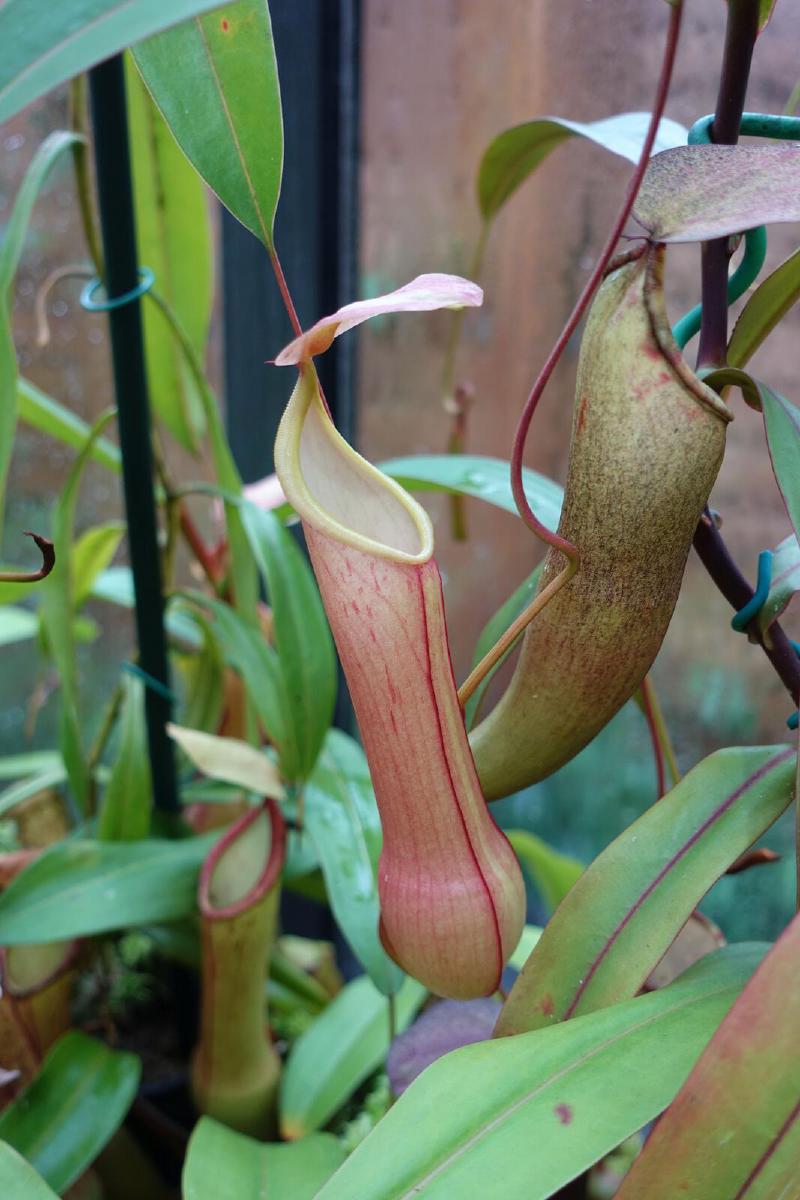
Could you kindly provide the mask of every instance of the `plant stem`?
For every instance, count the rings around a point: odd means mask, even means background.
[[[754,592],[732,558],[710,513],[707,509],[697,527],[694,537],[694,547],[704,566],[722,594],[737,612],[753,597]],[[800,699],[800,661],[790,641],[780,625],[776,622],[770,626],[768,644],[754,621],[748,632],[756,637],[796,704]]]
[[[564,538],[549,531],[535,516],[526,497],[522,480],[522,461],[528,430],[539,401],[551,376],[604,274],[632,209],[648,164],[670,86],[682,18],[682,0],[671,5],[667,42],[649,126],[638,164],[629,183],[622,206],[590,277],[583,289],[563,330],[534,383],[521,415],[515,435],[511,463],[511,483],[515,501],[521,518],[539,538],[562,552],[570,561],[577,561],[578,550]]]
[[[280,293],[294,332],[298,336],[302,334],[302,329],[286,279],[276,250],[274,246],[268,249],[269,258],[279,289]]]
[[[715,118],[711,132],[714,143],[733,144],[737,141],[758,22],[758,0],[730,0],[722,69]],[[704,244],[702,271],[703,319],[697,365],[724,364],[727,332],[727,239]],[[723,538],[707,508],[694,535],[694,547],[715,584],[737,612],[751,599],[754,593],[728,551]],[[759,642],[796,704],[800,698],[800,661],[791,643],[777,621],[771,626],[766,640],[754,621],[748,633]],[[714,245],[723,245],[725,253],[713,250]]]
[[[725,45],[714,121],[710,131],[712,140],[715,144],[736,144],[745,100],[753,50],[758,30],[759,0],[729,0]],[[702,249],[702,320],[697,365],[702,366],[722,366],[726,360],[727,334],[727,297],[729,240],[725,237],[704,243]]]

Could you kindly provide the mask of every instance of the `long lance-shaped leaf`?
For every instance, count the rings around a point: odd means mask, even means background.
[[[356,454],[337,433],[323,405],[314,368],[306,364],[280,426],[275,451],[276,467],[287,497],[300,515],[326,610],[350,688],[372,776],[384,834],[379,873],[382,941],[393,959],[434,991],[461,999],[495,990],[505,961],[517,945],[524,920],[524,888],[519,867],[508,842],[490,817],[480,790],[456,694],[446,634],[440,575],[433,556],[433,531],[427,514],[405,491]]]
[[[746,371],[736,368],[724,367],[704,373],[704,380],[712,386],[729,385],[739,387],[747,403],[762,412],[769,451],[775,477],[796,535],[800,537],[800,435],[800,409],[781,395]]]
[[[675,148],[655,156],[650,162],[634,207],[634,216],[655,242],[687,242],[702,241],[740,232],[764,224],[800,221],[800,146],[788,143],[782,145],[746,146],[700,145]]]
[[[345,1153],[340,1141],[330,1133],[318,1133],[307,1136],[300,1142],[288,1145],[267,1144],[242,1135],[207,1117],[203,1117],[195,1127],[189,1142],[182,1180],[184,1200],[261,1200],[264,1196],[274,1200],[313,1200],[321,1186],[344,1161]]]
[[[49,1184],[61,1195],[91,1164],[123,1120],[135,1096],[141,1070],[138,1058],[133,1054],[115,1051],[77,1031],[72,1031],[60,1039],[49,1053],[38,1076],[28,1087],[0,1116],[0,1137],[24,1155]]]
[[[130,57],[126,55],[126,82],[131,138],[138,258],[154,272],[159,292],[177,315],[199,359],[203,361],[212,301],[212,253],[209,215],[204,184],[177,145]],[[161,310],[145,304],[143,314],[149,393],[154,412],[187,449],[194,449],[205,428],[205,416],[195,382]]]
[[[636,691],[658,653],[676,602],[694,530],[721,463],[730,411],[718,395],[696,378],[682,358],[669,330],[663,298],[663,250],[652,248],[608,275],[594,299],[581,345],[567,485],[558,533],[578,549],[578,569],[528,626],[512,681],[492,712],[471,731],[470,738],[484,794],[492,800],[549,776],[584,747]],[[549,550],[542,573],[539,594],[562,573],[564,560],[559,550]]]
[[[547,927],[511,991],[497,1025],[497,1037],[528,1031],[611,1005],[636,994],[705,893],[735,859],[772,824],[791,801],[795,755],[790,747],[732,748],[709,756],[600,854],[570,890]]]
[[[330,906],[341,932],[377,987],[385,994],[395,993],[403,982],[404,975],[386,954],[379,937],[378,865],[382,842],[380,821],[365,756],[358,743],[339,730],[330,730],[316,767],[304,789],[304,825],[317,852],[325,881]]]
[[[348,983],[294,1044],[286,1062],[281,1088],[281,1133],[287,1139],[296,1140],[325,1125],[358,1087],[384,1063],[390,1044],[388,1002],[367,977],[363,976]],[[406,979],[395,1000],[396,1029],[399,1033],[408,1025],[426,997],[425,989],[414,979]]]
[[[56,132],[49,135],[38,149],[28,168],[13,207],[0,248],[0,528],[2,530],[6,480],[12,452],[17,410],[17,363],[10,322],[10,292],[19,263],[34,204],[51,170],[60,157],[80,140],[78,135],[62,132]],[[0,35],[0,45],[6,51],[20,40],[21,29],[17,29],[3,40]],[[10,4],[0,9],[0,30],[7,17]],[[2,55],[4,51],[0,49],[0,74],[2,71]]]
[[[671,1101],[687,1073],[761,957],[764,948],[734,947],[712,955],[668,988],[564,1024],[511,1039],[485,1042],[458,1050],[439,1059],[416,1079],[374,1130],[321,1191],[317,1200],[412,1200],[412,1196],[430,1200],[476,1200],[497,1194],[499,1180],[504,1200],[545,1200],[660,1112]]]
[[[201,16],[137,47],[134,57],[150,91],[184,153],[227,208],[271,250],[273,226],[280,191],[283,159],[283,131],[280,96],[270,17],[266,0],[241,0],[217,13]]]
[[[240,509],[241,519],[255,560],[267,590],[267,600],[272,611],[275,646],[285,684],[287,720],[292,728],[298,758],[295,764],[281,763],[289,780],[305,779],[313,769],[324,738],[332,722],[337,683],[335,651],[317,586],[306,559],[293,539],[273,513],[263,511],[245,502]]]
[[[89,424],[24,378],[19,378],[17,387],[18,420],[79,451],[88,439],[91,429]],[[91,459],[116,473],[121,474],[121,455],[118,447],[101,437],[92,444]]]
[[[58,4],[52,7],[44,6],[37,0],[6,0],[0,10],[0,121],[6,121],[16,112],[59,84],[137,41],[199,12],[225,4],[227,0],[172,0],[167,4],[160,0],[83,0],[79,3]]]
[[[195,911],[196,884],[200,865],[219,834],[170,841],[149,839],[132,842],[102,842],[85,839],[64,840],[45,850],[0,896],[0,944],[9,945],[55,941],[143,924],[184,918]]]
[[[743,367],[761,343],[800,298],[800,249],[785,261],[759,285],[748,299],[733,329],[727,352],[727,362],[734,367]]]
[[[474,497],[498,507],[510,513],[518,514],[511,489],[509,464],[505,461],[480,455],[419,455],[403,458],[398,458],[379,463],[381,470],[412,492],[439,491]],[[563,500],[563,490],[557,483],[529,468],[524,468],[523,481],[527,495],[543,523],[553,530],[557,528]]]
[[[800,919],[798,915],[770,951],[719,1028],[672,1105],[656,1127],[617,1195],[618,1200],[669,1200],[682,1195],[702,1196],[704,1200],[787,1200],[800,1194],[800,1074],[796,1041],[800,1027]]]
[[[87,807],[89,791],[89,776],[82,743],[76,652],[73,621],[74,599],[73,595],[74,581],[71,559],[75,514],[79,487],[94,441],[99,438],[114,412],[103,414],[94,425],[89,438],[72,467],[63,491],[55,507],[52,524],[53,541],[56,547],[56,564],[42,587],[42,625],[60,677],[60,747],[75,800],[83,812]]]
[[[150,827],[152,800],[152,781],[147,745],[144,699],[144,684],[137,678],[127,675],[122,680],[123,692],[122,706],[119,721],[119,740],[116,756],[104,791],[98,819],[98,837],[104,840],[117,841],[134,841],[146,837]]]
[[[58,1200],[56,1195],[24,1157],[6,1142],[0,1142],[0,1194],[11,1197],[15,1200]]]
[[[556,117],[539,118],[508,128],[495,137],[484,152],[478,171],[477,184],[478,201],[482,217],[487,221],[492,219],[511,196],[555,148],[574,137],[585,139],[634,163],[638,162],[652,114],[644,112],[627,112],[593,122],[583,123]],[[687,130],[675,121],[663,117],[658,128],[653,153],[686,144]]]

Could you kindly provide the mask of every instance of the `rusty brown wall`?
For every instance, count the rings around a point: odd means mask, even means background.
[[[539,114],[586,120],[650,106],[666,28],[667,8],[658,0],[364,0],[362,283],[365,291],[385,291],[426,270],[465,272],[479,226],[473,189],[476,164],[489,139],[504,127]],[[507,458],[517,415],[537,369],[562,325],[606,235],[630,170],[628,164],[578,140],[558,149],[502,212],[491,237],[483,280],[487,297],[482,311],[469,315],[457,372],[478,394],[469,429],[469,451]],[[734,732],[743,739],[782,739],[789,702],[759,652],[729,630],[730,612],[698,565],[690,559],[683,596],[656,670],[679,734],[701,722],[708,743]],[[398,317],[364,331],[361,341],[360,445],[372,458],[443,449],[449,426],[440,406],[439,383],[448,314]],[[457,674],[464,675],[480,626],[534,563],[540,551],[515,519],[472,501],[469,505],[470,542],[454,544],[443,504],[435,503],[438,554],[444,570]],[[772,479],[759,418],[739,404],[714,502],[724,515],[725,531],[746,573],[753,576],[758,549],[776,544],[790,528]],[[725,15],[722,0],[689,0],[668,114],[687,125],[713,108]],[[783,0],[756,51],[748,108],[780,112],[800,73],[800,14],[796,0]],[[527,463],[563,481],[577,347],[571,345],[533,424]],[[797,366],[800,313],[795,313],[757,360],[762,376],[800,401]],[[675,318],[698,298],[699,250],[679,247],[670,257],[669,308]],[[797,228],[786,227],[770,234],[770,262],[776,264],[796,246]],[[684,740],[689,758],[700,749],[690,731]]]

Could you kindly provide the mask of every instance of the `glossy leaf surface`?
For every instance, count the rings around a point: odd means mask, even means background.
[[[304,826],[316,849],[325,880],[329,903],[340,930],[378,989],[387,995],[397,991],[406,976],[384,951],[378,932],[380,913],[377,874],[382,841],[380,820],[364,753],[356,741],[339,730],[330,730],[317,766],[304,788]]]
[[[126,80],[139,260],[154,272],[156,290],[177,315],[198,358],[203,362],[212,300],[212,253],[209,215],[202,181],[179,148],[129,56],[126,56]],[[205,425],[201,399],[178,345],[159,308],[151,304],[142,305],[150,401],[154,412],[183,446],[194,450]]]
[[[509,464],[502,460],[476,455],[422,455],[389,460],[379,464],[381,470],[411,492],[435,491],[454,493],[477,498],[511,513],[517,512],[510,485]],[[553,531],[557,526],[564,492],[558,484],[535,471],[524,468],[523,478],[526,494],[539,519]]]
[[[52,845],[0,895],[0,941],[4,944],[56,941],[151,922],[177,919],[195,912],[197,877],[201,863],[218,835],[171,840],[148,839],[127,843],[73,839]]]
[[[634,216],[654,242],[687,242],[702,241],[740,232],[762,224],[800,221],[800,146],[787,142],[782,145],[739,146],[713,145],[684,146],[663,152],[651,160],[634,206]]]
[[[418,1078],[318,1195],[321,1200],[407,1200],[416,1195],[428,1200],[477,1200],[494,1194],[501,1179],[503,1200],[545,1200],[666,1107],[758,961],[764,948],[734,947],[710,957],[669,988],[551,1028],[509,1039],[468,1046],[440,1059]]]
[[[495,137],[484,153],[479,168],[477,183],[479,207],[484,220],[492,219],[516,190],[557,146],[576,136],[590,141],[634,163],[638,162],[651,117],[647,112],[629,112],[592,122],[584,123],[553,117],[539,118],[507,129]],[[687,130],[675,121],[664,118],[660,122],[653,153],[687,143]]]
[[[285,752],[280,760],[288,780],[305,779],[313,768],[326,734],[332,722],[337,686],[337,669],[333,642],[313,573],[296,542],[275,515],[246,502],[241,509],[242,522],[267,592],[267,599],[273,614],[275,646],[284,683],[287,707],[286,716],[291,728],[296,757],[293,762]]]
[[[338,1139],[329,1133],[314,1133],[293,1144],[265,1144],[238,1133],[207,1117],[203,1117],[196,1126],[190,1140],[183,1175],[183,1200],[312,1200],[319,1189],[344,1160],[345,1154]]]
[[[198,17],[147,42],[136,49],[134,57],[149,89],[179,145],[209,186],[238,220],[271,249],[275,213],[280,192],[283,157],[283,133],[280,96],[269,12],[266,0],[239,0],[220,11]]]
[[[281,1090],[281,1132],[284,1137],[295,1140],[325,1125],[360,1084],[383,1063],[389,1048],[389,1002],[364,975],[347,984],[315,1021],[294,1044],[285,1065]],[[408,977],[395,998],[398,1033],[407,1026],[426,996],[426,990],[415,980]]]
[[[23,1155],[56,1192],[63,1193],[93,1161],[122,1122],[135,1096],[141,1071],[139,1060],[135,1055],[114,1050],[76,1030],[61,1037],[49,1053],[37,1077],[0,1115],[0,1139],[7,1142]]]
[[[800,1073],[797,1069],[797,1032],[800,1025],[800,989],[797,984],[800,967],[800,916],[795,919],[770,951],[723,1022],[665,1116],[656,1127],[619,1192],[619,1200],[670,1200],[674,1197],[695,1194],[709,1200],[787,1200],[800,1192]]]
[[[729,865],[775,821],[791,801],[795,762],[794,751],[786,746],[724,749],[708,757],[603,851],[574,885],[548,925],[511,992],[498,1023],[497,1036],[525,1032],[598,1009],[635,995],[703,896]]]
[[[169,4],[154,0],[89,0],[44,7],[36,0],[6,0],[0,12],[0,121],[4,121],[41,95],[127,46],[193,14],[224,4],[227,0],[170,0]]]

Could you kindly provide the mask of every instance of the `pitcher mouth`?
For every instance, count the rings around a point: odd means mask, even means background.
[[[316,372],[309,362],[302,367],[301,374],[281,422],[275,445],[275,466],[286,496],[302,519],[320,531],[356,549],[403,564],[423,564],[433,555],[433,528],[427,513],[403,488],[364,459],[339,434],[322,404]]]

